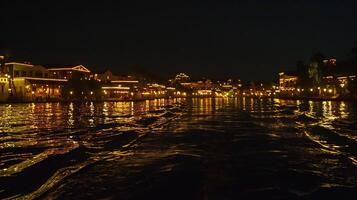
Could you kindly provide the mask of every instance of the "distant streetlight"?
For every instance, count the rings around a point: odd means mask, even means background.
[[[70,95],[73,95],[73,91],[70,91]]]

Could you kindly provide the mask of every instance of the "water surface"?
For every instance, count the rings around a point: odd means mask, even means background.
[[[0,104],[0,198],[49,199],[195,199],[312,199],[331,198],[342,199],[357,196],[357,104],[349,102],[327,101],[286,101],[274,99],[208,99],[164,99],[138,102],[60,103]]]

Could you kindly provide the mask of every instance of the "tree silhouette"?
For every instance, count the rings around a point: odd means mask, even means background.
[[[311,79],[314,86],[319,86],[322,82],[322,77],[325,72],[324,71],[324,65],[323,61],[325,57],[320,53],[317,53],[313,55],[310,60],[310,64],[308,70],[309,78]]]

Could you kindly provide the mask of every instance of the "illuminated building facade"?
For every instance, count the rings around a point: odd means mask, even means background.
[[[13,98],[16,100],[24,101],[41,100],[52,100],[50,99],[59,100],[61,97],[61,90],[67,79],[59,79],[51,77],[51,73],[45,68],[41,66],[24,63],[10,62],[12,63],[5,63],[3,71],[7,72],[6,76],[8,84],[3,86],[5,87],[4,92],[8,87],[8,98]],[[2,91],[2,87],[0,87],[0,91]]]
[[[279,72],[279,87],[281,91],[281,92],[290,91],[295,91],[297,86],[298,76],[294,74],[290,73],[281,72],[280,74]]]
[[[0,55],[0,102],[3,102],[7,100],[9,95],[9,85],[8,74],[6,74],[5,69],[5,57]]]
[[[59,79],[67,79],[77,78],[83,80],[89,80],[91,71],[84,66],[82,65],[76,65],[78,66],[61,67],[49,68],[48,70],[50,73],[52,77]]]
[[[134,97],[134,93],[131,91],[129,87],[125,87],[118,85],[120,86],[104,86],[102,87],[104,100],[129,100],[133,98]]]
[[[188,82],[190,81],[190,77],[184,73],[180,73],[176,75],[174,81],[177,83],[181,83]]]
[[[141,83],[132,76],[123,76],[115,75],[109,70],[107,70],[103,73],[98,73],[93,75],[94,80],[101,82],[103,86],[102,87],[103,94],[104,100],[124,100],[139,99],[141,98],[140,93]]]
[[[0,75],[0,102],[3,102],[7,100],[9,96],[9,81],[7,76],[4,76]]]
[[[324,59],[323,62],[326,66],[327,65],[336,66],[337,64],[337,60],[333,58],[329,58],[331,59]]]
[[[110,83],[114,81],[114,84],[117,81],[135,81],[139,82],[136,79],[131,76],[126,76],[116,75],[110,70],[106,70],[103,72],[95,73],[91,75],[90,76],[91,79],[95,80],[104,84],[106,84]]]

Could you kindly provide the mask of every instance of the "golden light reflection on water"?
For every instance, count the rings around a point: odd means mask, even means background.
[[[350,113],[347,109],[346,103],[342,101],[340,102],[339,103],[339,113],[341,116],[341,118],[348,118]]]
[[[93,102],[87,103],[40,103],[18,104],[0,104],[0,111],[1,116],[0,121],[0,133],[15,133],[39,129],[64,128],[71,128],[83,126],[88,126],[93,127],[97,124],[113,122],[121,122],[130,116],[135,116],[147,113],[151,110],[159,109],[165,105],[175,102],[180,102],[183,100],[177,99],[168,100],[162,99],[142,102],[111,102],[97,103]]]
[[[74,114],[73,112],[74,110],[73,103],[72,101],[69,105],[68,112],[68,118],[67,122],[69,126],[69,127],[73,127],[74,123],[73,114]]]
[[[42,161],[55,154],[65,154],[83,144],[87,148],[98,148],[98,144],[104,144],[100,137],[106,138],[117,137],[123,130],[120,124],[129,125],[129,121],[135,123],[135,117],[160,115],[162,110],[167,111],[165,106],[181,102],[189,104],[188,109],[176,111],[187,115],[186,121],[179,121],[176,125],[182,129],[190,130],[195,129],[202,129],[205,134],[207,130],[223,133],[227,130],[235,130],[238,136],[241,132],[247,131],[245,138],[249,139],[249,134],[254,134],[254,131],[270,132],[269,136],[278,136],[291,134],[297,137],[294,131],[299,128],[295,123],[297,115],[308,114],[317,120],[307,120],[301,126],[308,137],[321,146],[321,151],[339,156],[342,145],[324,139],[314,132],[307,129],[307,126],[321,125],[328,130],[323,133],[330,134],[329,130],[333,130],[332,123],[337,119],[348,119],[355,116],[351,104],[347,102],[338,102],[326,101],[320,102],[287,100],[242,98],[244,99],[218,98],[194,98],[187,101],[183,99],[161,99],[137,102],[71,103],[67,104],[57,103],[0,105],[0,112],[2,117],[0,121],[0,132],[5,133],[0,138],[0,149],[22,148],[28,150],[32,148],[44,148],[30,153],[18,154],[0,155],[1,160],[0,167],[0,176],[9,176]],[[101,126],[97,129],[82,129],[89,127],[95,127],[102,124],[111,125],[111,123],[121,123],[112,125],[117,126],[119,131],[113,134],[117,130],[109,126]],[[263,122],[250,125],[245,125],[247,120]],[[244,116],[256,114],[265,117],[249,118]],[[289,133],[290,129],[279,130],[290,126],[293,128],[293,133]],[[285,117],[285,121],[276,119],[278,115]],[[71,132],[79,128],[82,133]],[[354,155],[348,157],[356,163]],[[248,129],[257,124],[262,126]],[[55,131],[59,130],[59,134],[47,130]],[[242,129],[234,129],[235,125]],[[242,115],[244,123],[240,122]],[[108,155],[114,153],[102,152]],[[122,156],[119,151],[117,156]],[[74,140],[80,140],[79,144]],[[93,144],[88,145],[91,141]]]
[[[209,115],[213,113],[214,109],[215,109],[220,106],[222,102],[215,100],[214,105],[213,103],[213,99],[211,98],[193,98],[192,101],[192,111],[194,114],[201,115]]]

